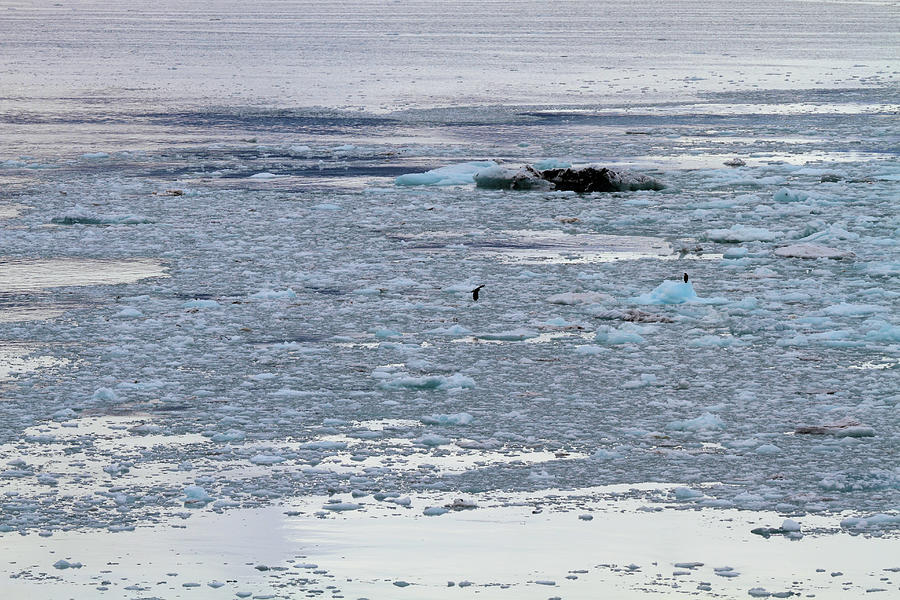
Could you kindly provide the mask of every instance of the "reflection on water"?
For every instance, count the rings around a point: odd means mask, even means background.
[[[31,259],[0,259],[0,292],[10,292],[33,291],[49,288],[67,286],[104,285],[134,282],[145,278],[166,276],[166,269],[158,260],[146,258],[115,260],[85,259],[77,258]]]
[[[360,508],[339,514],[321,510],[330,500],[347,498],[310,497],[281,506],[218,513],[193,509],[171,527],[156,526],[112,534],[101,531],[57,531],[51,537],[21,536],[16,532],[0,533],[17,548],[16,559],[3,569],[3,590],[12,597],[27,596],[35,600],[92,596],[101,579],[110,591],[169,598],[186,597],[202,600],[241,595],[278,598],[288,588],[295,595],[346,597],[441,599],[470,598],[542,600],[552,596],[583,600],[604,597],[645,599],[650,592],[667,597],[706,589],[711,597],[746,598],[748,589],[761,588],[773,593],[831,599],[863,596],[867,590],[890,588],[894,565],[890,549],[897,541],[835,533],[836,521],[811,515],[800,520],[807,537],[796,542],[778,536],[767,539],[751,534],[753,527],[779,525],[783,517],[775,513],[719,510],[646,510],[644,496],[671,489],[671,484],[638,484],[571,491],[550,489],[535,493],[465,495],[471,508],[434,516],[423,516],[424,507],[452,506],[458,495],[430,492],[410,494],[407,505],[392,502],[399,494],[379,500],[370,495],[353,500]],[[36,587],[28,576],[46,572],[62,557],[85,566],[56,572]]]
[[[42,367],[61,366],[70,363],[67,359],[56,358],[48,356],[32,356],[37,349],[35,346],[16,344],[4,344],[0,341],[0,382],[11,379],[17,374],[35,370]]]
[[[13,203],[14,204],[6,204],[0,205],[0,219],[11,219],[16,217],[29,207],[25,206],[25,205]],[[0,184],[4,184],[4,178],[0,178]]]

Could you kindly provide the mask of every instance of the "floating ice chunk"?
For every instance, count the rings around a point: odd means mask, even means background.
[[[154,223],[150,218],[134,215],[100,215],[95,213],[80,205],[76,205],[73,209],[60,216],[51,218],[50,223],[57,225],[126,225],[145,224]]]
[[[612,297],[606,294],[595,292],[564,292],[566,293],[557,294],[546,298],[546,301],[550,303],[564,305],[589,304],[612,301]]]
[[[634,389],[646,387],[654,385],[658,385],[658,378],[655,374],[643,373],[638,377],[628,381],[623,384],[623,388],[628,389]]]
[[[680,501],[684,501],[695,500],[704,497],[704,494],[700,491],[685,487],[678,487],[672,490],[676,500]]]
[[[535,580],[534,583],[538,585],[552,586],[556,586],[557,585],[555,581],[551,580]]]
[[[448,390],[456,388],[475,388],[475,382],[472,378],[464,376],[460,374],[456,374],[449,376],[424,376],[420,377],[404,376],[399,376],[393,379],[382,381],[380,387],[388,389]]]
[[[726,347],[739,344],[739,342],[736,338],[728,336],[707,335],[694,339],[689,342],[689,346],[700,347]]]
[[[196,308],[200,309],[213,308],[221,308],[221,305],[217,302],[213,300],[205,299],[197,299],[189,301],[182,303],[182,308]]]
[[[598,329],[593,340],[600,344],[609,345],[638,344],[645,343],[645,339],[635,331],[630,329],[617,329],[605,326]]]
[[[297,297],[296,293],[290,288],[283,290],[275,290],[266,288],[250,295],[250,298],[267,300],[282,299],[293,299]]]
[[[122,474],[129,472],[131,463],[114,463],[103,467],[102,470],[107,473],[113,477],[124,475]]]
[[[618,458],[622,456],[619,452],[606,450],[601,448],[595,451],[590,457],[591,459],[596,460],[610,460]]]
[[[834,249],[819,244],[809,243],[800,243],[778,248],[773,252],[776,256],[793,258],[814,259],[824,258],[833,259],[842,259],[856,257],[853,252]]]
[[[108,402],[114,402],[118,400],[117,394],[110,388],[103,387],[96,390],[93,394],[91,398],[93,401]]]
[[[471,161],[443,167],[422,173],[403,174],[395,179],[395,184],[399,186],[445,186],[470,184],[474,182],[473,176],[480,170],[498,165],[492,161]]]
[[[135,308],[131,307],[127,307],[114,314],[114,317],[124,319],[139,318],[144,316],[142,312]]]
[[[762,598],[766,597],[770,597],[772,594],[763,588],[759,587],[755,587],[748,590],[748,594],[752,597],[758,597]]]
[[[523,328],[518,328],[516,329],[493,333],[486,333],[476,335],[478,339],[493,341],[521,341],[532,338],[538,337],[539,333],[535,331]]]
[[[360,504],[345,502],[336,502],[332,503],[324,504],[323,508],[327,510],[339,512],[357,510],[362,506]]]
[[[420,420],[424,423],[432,425],[466,425],[472,422],[473,418],[471,414],[465,413],[457,413],[455,414],[437,414],[424,417]]]
[[[672,421],[668,423],[667,428],[671,430],[682,431],[703,431],[722,430],[726,428],[726,424],[721,418],[714,414],[707,412],[702,415],[693,419],[678,421]]]
[[[728,302],[728,300],[720,297],[708,298],[702,298],[697,295],[692,283],[668,280],[662,283],[650,292],[631,299],[634,303],[643,304],[661,305],[668,304],[698,303],[705,304],[723,304]]]
[[[466,510],[471,510],[477,508],[477,504],[473,501],[461,498],[456,498],[453,502],[445,505],[445,509],[446,508],[457,511]]]
[[[884,277],[892,277],[900,275],[900,262],[895,262],[888,261],[884,262],[870,262],[866,264],[866,272],[870,275]]]
[[[833,224],[822,230],[813,232],[797,241],[804,242],[812,242],[826,240],[859,240],[859,234],[850,232],[836,225]]]
[[[82,154],[82,158],[89,159],[89,160],[106,159],[111,156],[106,152],[93,152],[91,153],[86,153]]]
[[[729,229],[719,229],[709,230],[705,232],[704,237],[710,241],[732,243],[752,241],[774,241],[782,234],[762,228],[751,227],[739,224],[735,224]]]
[[[78,562],[71,562],[65,559],[60,559],[53,564],[54,567],[61,570],[66,569],[73,568],[75,569],[82,568],[82,563]]]
[[[347,442],[330,440],[316,440],[302,444],[300,448],[311,450],[317,450],[336,451],[345,450],[348,446]]]
[[[600,346],[594,345],[580,345],[575,347],[575,353],[583,355],[596,355],[604,353],[609,352],[609,349]]]
[[[885,514],[881,513],[862,518],[857,518],[853,517],[844,519],[840,521],[840,526],[845,529],[865,529],[883,527],[890,527],[900,524],[900,514]]]
[[[423,514],[426,516],[437,516],[445,514],[450,510],[443,507],[428,507],[423,510]]]
[[[184,502],[185,506],[192,506],[205,505],[214,499],[208,494],[204,488],[196,485],[188,485],[184,490],[185,501]]]
[[[791,519],[785,519],[781,526],[781,530],[787,532],[797,532],[801,531],[801,526],[798,522]]]
[[[746,247],[742,247],[727,248],[723,254],[723,258],[728,259],[735,259],[742,258],[748,255],[749,251]]]
[[[877,328],[866,332],[865,336],[868,341],[879,342],[900,342],[900,326],[894,325],[884,322],[882,322]]]
[[[780,448],[775,445],[771,444],[765,444],[756,448],[755,452],[758,454],[771,455],[778,454],[782,452]]]
[[[573,165],[569,162],[564,160],[549,158],[550,159],[545,159],[535,162],[533,165],[536,170],[541,171],[552,169],[564,169],[569,168]]]
[[[276,174],[269,172],[261,172],[250,176],[249,178],[254,179],[258,179],[263,180],[280,178],[286,176],[281,174]]]
[[[259,465],[270,465],[280,463],[286,460],[283,456],[274,455],[258,454],[253,456],[249,459],[251,463]]]
[[[428,331],[428,333],[432,333],[440,335],[461,336],[469,335],[473,332],[469,329],[460,325],[455,325],[450,327],[444,328],[439,328],[433,329]]]
[[[215,442],[235,442],[245,440],[245,433],[239,430],[231,429],[225,432],[213,434],[210,439]]]
[[[392,337],[399,337],[403,335],[403,334],[397,331],[390,329],[380,329],[375,332],[375,337],[380,339],[384,339]]]
[[[809,199],[809,195],[803,192],[782,188],[774,194],[773,198],[775,202],[785,203],[800,202]]]
[[[426,434],[414,440],[414,443],[430,447],[434,447],[449,444],[453,441],[449,438],[435,434]]]
[[[530,166],[526,166],[514,169],[497,165],[480,170],[473,175],[476,187],[487,189],[532,190],[547,190],[552,189],[553,185],[542,178],[540,173]]]
[[[823,310],[826,314],[834,316],[851,316],[849,317],[865,316],[880,312],[887,311],[886,307],[877,305],[865,304],[839,303],[841,304],[832,305]]]

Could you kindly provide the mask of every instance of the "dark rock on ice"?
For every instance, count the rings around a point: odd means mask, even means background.
[[[836,423],[812,426],[800,426],[795,429],[795,434],[824,435],[830,435],[838,437],[875,437],[875,431],[870,427],[863,425],[858,422],[849,420],[844,420]]]
[[[617,320],[631,322],[653,323],[655,322],[670,323],[674,321],[669,317],[646,312],[636,309],[627,309],[625,310],[612,309],[594,313],[594,317],[605,320]]]
[[[540,171],[529,165],[518,168],[512,168],[496,165],[478,171],[472,176],[477,187],[487,189],[536,190],[573,191],[579,193],[606,192],[621,192],[645,190],[660,190],[665,187],[662,183],[651,177],[642,174],[611,170],[597,165],[588,165],[577,167],[555,168]]]
[[[542,178],[553,184],[555,189],[561,191],[573,191],[579,193],[604,192],[620,192],[646,190],[660,190],[665,187],[662,183],[651,177],[641,174],[622,171],[614,171],[598,165],[586,165],[586,166],[544,170],[540,172]]]
[[[516,169],[512,169],[497,165],[477,172],[472,176],[478,188],[489,189],[532,190],[539,189],[547,190],[552,189],[552,184],[542,178],[542,174],[530,165]]]

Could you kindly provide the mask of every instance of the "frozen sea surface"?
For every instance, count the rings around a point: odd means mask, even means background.
[[[40,8],[21,2],[0,13],[0,124],[0,527],[8,593],[55,597],[106,588],[125,597],[224,597],[238,592],[289,598],[317,592],[373,597],[532,597],[693,592],[731,597],[794,593],[828,597],[898,589],[900,338],[900,240],[896,5],[889,3],[682,3],[664,15],[656,4],[572,3],[569,16],[540,3],[453,3],[439,16],[424,3],[361,4],[351,20],[337,3],[262,4],[251,14],[228,2],[115,11],[88,1]],[[471,178],[478,168],[593,164],[651,175],[664,189],[610,194],[478,189]],[[529,537],[546,541],[549,557],[532,548],[514,561],[500,559]],[[139,537],[154,551],[129,559],[121,546]],[[253,531],[263,520],[274,541],[268,547]],[[677,533],[662,547],[649,542],[668,529]],[[417,547],[420,531],[437,541]],[[619,540],[600,550],[597,536]]]

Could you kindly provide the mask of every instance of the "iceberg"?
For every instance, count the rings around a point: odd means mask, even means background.
[[[473,176],[480,170],[498,166],[494,161],[471,161],[438,168],[421,173],[404,174],[395,179],[395,184],[399,186],[446,186],[470,184],[474,182]]]
[[[640,295],[631,301],[642,304],[664,305],[690,303],[713,304],[719,304],[728,303],[727,299],[719,297],[709,298],[702,298],[697,295],[693,287],[692,283],[668,280],[662,283],[649,293]]]

